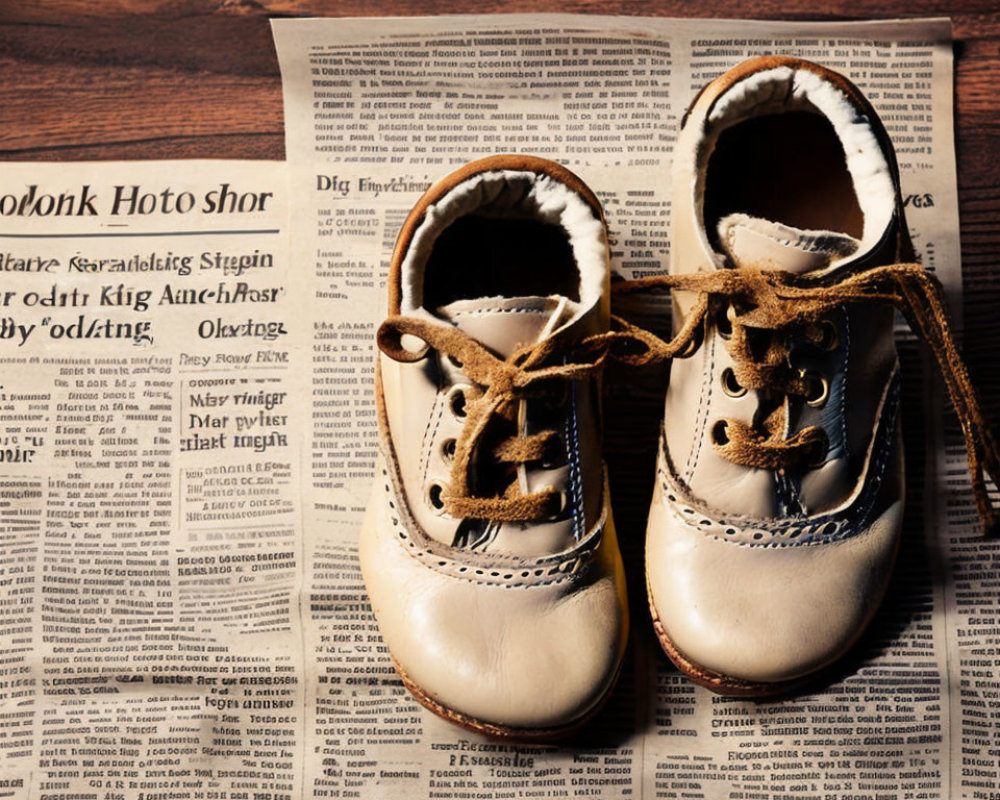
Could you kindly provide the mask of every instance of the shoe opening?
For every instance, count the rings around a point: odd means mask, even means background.
[[[600,301],[607,276],[607,245],[603,221],[591,206],[570,187],[544,173],[504,169],[475,174],[447,192],[426,210],[401,266],[401,313],[437,313],[438,309],[460,301],[484,298],[566,298],[576,310],[574,317]]]
[[[837,265],[846,264],[877,246],[894,220],[897,193],[892,155],[878,120],[859,98],[819,69],[780,66],[750,73],[721,93],[708,110],[695,158],[697,178],[694,190],[707,237],[705,244],[717,250],[717,222],[731,214],[743,214],[794,230],[833,233],[859,242],[854,255],[838,259]]]
[[[580,278],[568,233],[560,226],[532,218],[487,215],[478,213],[458,218],[437,237],[433,244],[424,269],[424,306],[432,310],[458,300],[500,296],[526,297],[559,295],[575,301],[580,299]]]
[[[807,111],[792,112],[752,117],[722,130],[709,160],[705,183],[704,222],[713,247],[718,250],[717,229],[719,220],[730,214],[739,213],[807,230],[833,231],[861,239],[864,232],[864,216],[856,194],[842,144],[833,126],[825,116]]]

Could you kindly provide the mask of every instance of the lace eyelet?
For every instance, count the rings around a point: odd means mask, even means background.
[[[695,329],[693,336],[688,342],[684,348],[676,354],[675,358],[687,358],[694,354],[701,346],[704,341],[706,334],[706,330],[708,323],[706,322]]]
[[[811,407],[822,407],[826,402],[829,396],[829,382],[826,376],[818,372],[802,370],[800,374],[808,383],[808,393],[805,397],[805,402]]]
[[[723,419],[718,419],[713,425],[711,432],[711,437],[714,444],[721,447],[729,443],[730,440],[727,432],[728,424],[727,420]]]
[[[560,489],[557,494],[558,500],[558,505],[549,518],[552,521],[560,519],[565,513],[569,505],[569,501],[567,493],[564,489]]]
[[[729,304],[721,306],[715,317],[715,325],[718,335],[724,340],[729,340],[732,335],[732,323],[728,316],[729,308]]]
[[[567,381],[560,381],[556,389],[550,391],[546,391],[543,397],[543,402],[546,408],[552,411],[560,411],[565,408],[569,400],[569,387]]]
[[[839,329],[835,323],[828,319],[824,319],[808,325],[805,330],[805,337],[814,347],[827,352],[831,352],[835,350],[839,347],[840,341]]]
[[[737,398],[741,397],[747,394],[747,388],[741,385],[737,379],[732,368],[727,367],[723,372],[721,378],[722,386],[724,393],[730,397]]]
[[[561,438],[556,434],[549,441],[545,449],[545,453],[538,463],[540,468],[545,469],[553,469],[562,465],[565,461],[563,456],[564,446]]]
[[[447,399],[447,404],[450,411],[453,416],[458,419],[464,419],[467,415],[466,405],[468,401],[463,387],[459,386],[453,386],[449,391]]]
[[[453,438],[449,438],[444,441],[441,446],[441,455],[444,460],[448,462],[452,461],[455,455],[457,445],[457,441]]]
[[[427,343],[416,335],[405,333],[399,337],[399,344],[402,349],[408,353],[416,357],[421,357],[426,354],[429,347]]]
[[[427,489],[427,501],[434,513],[440,515],[444,513],[445,505],[443,495],[445,491],[444,485],[439,482],[435,481],[430,483]]]
[[[457,369],[462,369],[464,365],[459,359],[451,355],[447,355],[447,359],[451,365]]]
[[[807,463],[808,469],[817,469],[822,466],[826,461],[827,456],[829,452],[829,440],[825,432],[820,429],[823,433],[823,437],[817,444],[814,452],[810,457]]]

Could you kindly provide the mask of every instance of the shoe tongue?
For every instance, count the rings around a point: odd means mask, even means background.
[[[546,338],[569,323],[578,321],[579,304],[562,296],[496,297],[456,301],[434,310],[438,317],[452,324],[502,358],[506,358],[520,346],[533,344]],[[467,529],[474,541],[482,536],[482,548],[491,552],[531,559],[565,550],[575,543],[572,519],[565,518],[549,522],[531,523],[529,536],[525,534],[525,525],[515,522],[489,523],[482,521],[467,521],[483,527]],[[516,466],[516,485],[522,495],[538,491],[548,486],[569,486],[569,467],[564,465],[555,471],[547,470],[539,473],[522,463]],[[537,431],[523,418],[518,427],[525,434]],[[471,542],[465,546],[476,546]]]
[[[736,268],[778,269],[800,274],[822,270],[855,253],[860,245],[858,240],[846,234],[830,231],[805,230],[736,212],[722,218],[718,224],[719,241],[725,253]]]
[[[470,299],[456,301],[435,310],[437,316],[451,323],[474,339],[505,358],[522,345],[535,343],[548,336],[566,322],[576,310],[576,304],[562,296],[537,297],[533,296],[516,298],[500,297]]]

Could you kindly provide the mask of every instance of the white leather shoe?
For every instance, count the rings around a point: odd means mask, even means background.
[[[903,259],[909,250],[893,150],[880,121],[857,89],[842,77],[817,65],[791,58],[769,57],[749,61],[708,84],[687,114],[674,154],[671,267],[675,332],[689,351],[672,363],[646,548],[648,596],[656,630],[666,654],[694,680],[720,693],[761,697],[786,691],[843,654],[866,628],[884,594],[897,548],[902,518],[904,481],[898,418],[899,383],[891,307],[858,297],[896,283],[896,274],[876,269]]]
[[[598,201],[576,176],[553,162],[524,156],[496,156],[471,163],[430,188],[410,213],[397,242],[389,279],[389,317],[380,330],[377,384],[380,442],[376,481],[361,535],[361,566],[374,613],[399,674],[418,700],[440,716],[471,729],[496,736],[549,737],[567,733],[593,715],[612,688],[622,663],[628,625],[624,578],[600,452],[600,373],[609,323],[608,256],[605,228]]]

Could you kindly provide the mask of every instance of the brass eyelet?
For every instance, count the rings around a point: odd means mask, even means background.
[[[805,400],[810,407],[822,407],[826,402],[829,396],[829,382],[826,376],[821,373],[813,371],[800,370],[800,376],[806,380],[808,384],[807,393]]]
[[[737,379],[732,368],[727,367],[723,372],[721,377],[722,387],[726,395],[735,398],[741,397],[747,394],[747,388],[741,385]]]
[[[840,343],[840,336],[838,327],[834,322],[828,319],[824,319],[817,322],[810,323],[805,330],[805,336],[812,345],[819,349],[827,352],[831,352],[837,349]]]

